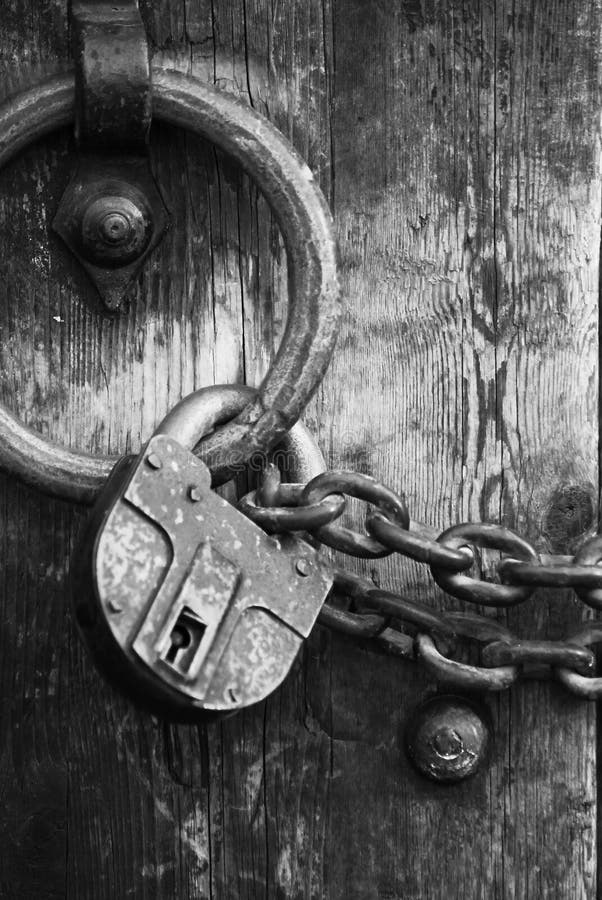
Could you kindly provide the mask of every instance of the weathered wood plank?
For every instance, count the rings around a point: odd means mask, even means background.
[[[563,550],[593,524],[597,502],[598,245],[600,225],[599,0],[391,5],[374,0],[182,2],[163,0],[142,7],[157,56],[240,95],[277,122],[317,173],[336,211],[348,312],[332,369],[307,414],[333,464],[370,472],[406,490],[414,517],[441,527],[462,519],[498,518],[528,534],[543,549]],[[318,629],[287,684],[268,703],[215,727],[171,727],[140,714],[98,680],[69,623],[67,559],[84,514],[3,479],[0,609],[1,836],[0,893],[6,897],[351,898],[595,897],[595,721],[593,711],[553,687],[529,684],[488,703],[497,730],[491,767],[466,785],[441,789],[416,778],[403,755],[403,730],[410,710],[434,686],[416,669]],[[267,207],[247,178],[207,145],[158,125],[153,132],[153,162],[174,217],[171,233],[140,279],[123,316],[104,317],[83,275],[48,230],[74,157],[66,134],[48,140],[0,174],[1,272],[7,300],[0,310],[0,398],[46,434],[76,446],[117,452],[139,444],[175,399],[203,383],[261,379],[285,319],[286,267],[281,243]],[[9,0],[0,23],[0,65],[8,86],[23,75],[23,63],[62,66],[67,55],[66,2]],[[583,612],[564,597],[549,594],[506,618],[522,634],[563,630]],[[449,604],[419,567],[392,559],[363,569],[429,602]]]
[[[568,484],[595,510],[597,483],[597,285],[599,233],[598,4],[404,4],[394,11],[383,4],[348,1],[335,8],[336,100],[333,133],[336,202],[349,313],[328,385],[338,392],[331,448],[348,447],[346,462],[360,458],[368,471],[404,488],[415,517],[440,527],[462,520],[490,519],[520,528],[543,549],[551,549],[547,519]],[[330,847],[337,866],[335,897],[591,897],[595,895],[595,712],[551,686],[522,685],[509,696],[489,701],[497,736],[491,769],[465,787],[442,789],[416,781],[399,751],[399,735],[410,707],[431,686],[423,678],[369,656],[362,678],[346,674],[356,650],[341,640],[332,661],[331,701],[324,708],[320,676],[312,700],[323,713],[315,717],[334,743],[332,805],[338,812],[343,847]],[[557,636],[583,612],[566,596],[547,592],[506,617],[511,627],[528,636],[546,630]],[[379,580],[449,606],[417,566],[394,562],[374,567]],[[554,551],[567,550],[577,535],[562,523]],[[369,695],[379,704],[377,720],[364,725]]]

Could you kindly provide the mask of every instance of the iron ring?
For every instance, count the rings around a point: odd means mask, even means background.
[[[289,277],[288,319],[280,348],[258,392],[238,416],[201,443],[196,451],[212,470],[216,484],[228,479],[230,472],[254,454],[268,451],[297,420],[323,377],[334,348],[340,311],[336,245],[331,214],[308,166],[272,124],[236,98],[197,79],[160,67],[153,67],[153,113],[158,120],[187,129],[218,146],[244,168],[264,194],[280,226],[287,253]],[[113,468],[115,459],[84,453],[55,445],[25,425],[0,404],[0,468],[50,495],[90,504]],[[0,168],[27,145],[75,121],[75,82],[73,72],[50,77],[7,99],[0,107]]]

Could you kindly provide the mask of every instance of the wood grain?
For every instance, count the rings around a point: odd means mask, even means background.
[[[395,14],[380,4],[337,4],[335,45],[354,48],[354,54],[337,52],[336,107],[334,134],[337,212],[350,310],[330,382],[345,385],[346,408],[339,416],[332,445],[336,453],[350,433],[350,465],[359,452],[368,471],[406,490],[414,517],[441,527],[460,520],[494,520],[518,528],[545,550],[546,519],[556,489],[571,484],[595,504],[597,487],[598,119],[583,118],[585,109],[597,109],[598,46],[583,47],[584,35],[599,33],[598,5],[406,4]],[[399,752],[398,738],[409,709],[430,686],[422,676],[392,676],[381,664],[372,687],[385,728],[366,723],[348,673],[352,650],[341,646],[334,657],[330,735],[335,742],[333,767],[345,773],[336,782],[338,807],[347,810],[341,830],[347,846],[373,848],[375,823],[383,823],[380,862],[352,853],[340,862],[341,897],[590,897],[595,895],[595,713],[546,685],[528,684],[487,703],[495,721],[496,745],[490,770],[460,789],[433,788],[415,780]],[[543,591],[524,608],[507,616],[509,626],[526,635],[547,631],[558,635],[581,613],[567,596]],[[382,582],[405,586],[414,596],[448,604],[415,567],[392,562],[375,573]]]
[[[598,520],[598,286],[600,227],[600,44],[602,5],[598,0],[501,0],[387,4],[379,0],[230,0],[141,3],[155,57],[241,96],[281,127],[316,172],[336,214],[347,313],[332,368],[306,415],[333,466],[366,471],[406,491],[413,517],[441,528],[462,520],[491,519],[520,529],[542,550],[571,551]],[[68,558],[86,512],[44,498],[2,477],[0,608],[0,837],[0,896],[10,898],[326,898],[332,900],[596,897],[596,711],[550,684],[528,683],[484,702],[495,724],[491,765],[464,786],[440,787],[418,779],[403,753],[404,727],[413,707],[436,688],[419,669],[318,628],[284,687],[267,702],[219,725],[175,728],[139,712],[105,686],[82,650],[69,617]],[[51,221],[75,157],[68,133],[55,135],[0,172],[1,281],[6,295],[0,310],[0,398],[30,424],[59,441],[93,451],[120,452],[138,445],[178,397],[203,384],[262,379],[286,317],[286,263],[280,237],[264,201],[242,173],[211,147],[169,128],[153,128],[152,161],[172,214],[172,229],[134,288],[124,314],[106,317],[82,273],[51,232]],[[26,69],[55,70],[68,56],[67,2],[6,0],[0,24],[0,66],[7,92],[27,80]],[[523,608],[498,617],[523,635],[562,633],[587,613],[562,592],[541,592]],[[356,568],[427,603],[451,605],[421,567],[395,559]]]

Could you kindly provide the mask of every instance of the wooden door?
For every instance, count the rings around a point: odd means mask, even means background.
[[[315,172],[336,216],[346,314],[332,366],[306,416],[332,466],[370,473],[407,494],[413,517],[441,529],[459,521],[492,519],[518,529],[545,551],[564,552],[597,527],[601,68],[602,4],[597,0],[224,0],[140,0],[155,58],[242,97],[284,131]],[[548,682],[529,681],[485,700],[495,728],[492,759],[476,777],[457,786],[438,786],[415,775],[403,751],[407,715],[437,687],[420,667],[317,627],[285,685],[266,702],[218,725],[176,728],[137,710],[101,681],[75,633],[70,613],[69,557],[87,510],[51,499],[2,476],[0,595],[0,895],[4,898],[129,898],[395,900],[538,898],[578,900],[597,896],[597,709]],[[55,441],[95,452],[136,448],[171,404],[196,387],[219,382],[259,382],[277,345],[286,311],[286,262],[277,228],[254,185],[214,148],[177,130],[156,126],[152,138],[152,161],[172,213],[172,229],[132,290],[123,314],[106,316],[83,273],[51,231],[52,217],[76,159],[70,134],[62,131],[29,149],[0,173],[0,400]],[[5,94],[28,81],[32,70],[60,71],[69,58],[68,0],[3,0],[0,12],[0,66]],[[498,618],[520,634],[558,636],[591,613],[567,592],[549,590]],[[348,565],[427,604],[458,607],[420,566],[393,557],[378,563]]]

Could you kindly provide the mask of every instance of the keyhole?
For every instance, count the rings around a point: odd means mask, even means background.
[[[169,638],[169,642],[162,654],[162,659],[180,674],[187,674],[193,664],[207,628],[206,624],[189,607],[184,607],[173,626]]]
[[[170,634],[171,644],[166,656],[166,661],[170,663],[174,662],[179,652],[190,646],[192,638],[190,632],[186,627],[179,623],[177,623]]]

